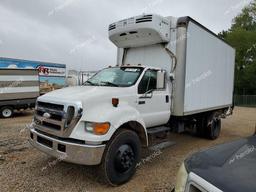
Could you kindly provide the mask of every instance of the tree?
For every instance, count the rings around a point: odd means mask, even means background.
[[[227,31],[223,31],[218,35],[226,41],[232,46],[236,49],[236,56],[235,79],[235,94],[256,94],[256,0],[255,0],[244,8],[240,14],[234,18],[231,28]]]
[[[234,18],[233,23],[231,29],[231,30],[235,30],[240,28],[241,29],[245,29],[247,31],[255,31],[256,29],[256,2],[255,0],[252,2],[242,10],[242,14],[241,12],[237,17]]]

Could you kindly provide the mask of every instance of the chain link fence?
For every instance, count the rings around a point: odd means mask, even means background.
[[[243,106],[256,107],[256,95],[234,95],[234,104],[237,106]]]

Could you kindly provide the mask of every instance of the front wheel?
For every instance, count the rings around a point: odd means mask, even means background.
[[[101,173],[106,181],[111,185],[116,186],[124,183],[130,180],[133,175],[135,174],[136,170],[136,164],[140,161],[141,149],[141,145],[140,140],[137,134],[130,130],[121,130],[111,139],[105,150],[104,154],[100,168]]]

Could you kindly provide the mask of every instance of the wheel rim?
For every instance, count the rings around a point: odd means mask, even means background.
[[[9,109],[5,109],[2,111],[2,115],[5,117],[10,117],[12,115],[12,111]]]
[[[126,144],[123,144],[125,145],[121,145],[118,149],[115,158],[115,168],[117,172],[122,173],[126,172],[132,168],[135,162],[135,154],[131,146]]]

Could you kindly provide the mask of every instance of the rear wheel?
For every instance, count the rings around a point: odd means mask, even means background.
[[[214,140],[218,138],[220,134],[221,128],[221,119],[217,117],[214,117],[208,125],[207,128],[207,137],[210,139]]]
[[[206,135],[206,131],[207,123],[206,118],[202,117],[200,118],[198,118],[196,124],[196,135],[200,137],[205,137]]]
[[[0,109],[0,113],[1,117],[6,118],[12,117],[13,113],[13,108],[10,106],[5,106]]]
[[[100,171],[105,181],[111,185],[116,186],[124,183],[130,180],[133,175],[135,174],[136,170],[136,164],[140,161],[141,149],[141,144],[138,135],[134,132],[130,130],[121,130],[114,136],[106,147],[100,168]]]
[[[221,119],[218,117],[216,113],[212,113],[204,116],[198,119],[196,125],[196,132],[197,136],[203,137],[208,139],[212,139],[213,140],[218,138],[220,134],[221,128]]]

